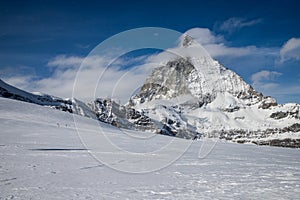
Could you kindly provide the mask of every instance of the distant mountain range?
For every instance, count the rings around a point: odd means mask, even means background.
[[[283,104],[278,104],[274,98],[265,96],[255,90],[234,72],[226,68],[209,56],[197,55],[196,44],[190,36],[183,36],[181,46],[174,50],[184,53],[177,57],[168,61],[162,66],[155,68],[152,73],[145,81],[139,92],[130,98],[129,102],[124,105],[120,105],[114,100],[107,98],[98,98],[91,102],[85,103],[76,99],[64,99],[44,94],[30,93],[11,86],[0,80],[0,96],[13,99],[50,107],[99,120],[121,128],[148,131],[155,133],[190,139],[196,139],[202,137],[216,137],[240,143],[253,143],[261,145],[267,145],[289,147],[300,147],[300,105],[295,103]]]

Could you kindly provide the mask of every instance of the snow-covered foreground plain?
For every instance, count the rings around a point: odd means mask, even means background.
[[[221,199],[263,199],[297,199],[300,195],[300,154],[299,149],[295,149],[239,144],[218,141],[211,152],[202,159],[198,158],[199,149],[205,145],[209,148],[213,146],[214,141],[203,140],[193,141],[187,151],[176,161],[168,165],[164,164],[162,169],[147,173],[135,174],[118,171],[111,168],[124,166],[124,171],[140,167],[138,159],[131,163],[127,160],[112,153],[106,152],[112,159],[108,161],[109,167],[96,160],[90,153],[95,151],[83,145],[75,128],[73,116],[67,113],[40,106],[12,100],[0,98],[0,199]],[[155,152],[149,155],[154,155],[158,149],[172,141],[178,144],[178,148],[189,145],[187,140],[146,133],[137,133],[132,132],[130,136],[119,130],[106,124],[100,124],[102,128],[114,143],[123,149],[132,152]],[[76,116],[80,120],[81,126],[80,135],[95,133],[99,128],[92,119]],[[180,149],[171,148],[158,158],[158,162],[162,162],[164,158],[175,157],[181,153]],[[138,136],[138,134],[143,134],[147,139],[132,137],[132,135]]]

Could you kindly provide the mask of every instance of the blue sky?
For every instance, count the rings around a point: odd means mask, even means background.
[[[130,29],[144,27],[161,27],[175,30],[183,33],[192,29],[195,35],[200,35],[206,39],[198,38],[212,56],[226,66],[239,74],[256,89],[267,95],[273,95],[280,103],[287,102],[300,102],[300,14],[298,1],[200,1],[155,1],[110,1],[0,1],[0,77],[12,84],[31,91],[37,90],[64,97],[70,96],[72,88],[72,75],[67,73],[74,73],[85,56],[101,42],[114,35]]]

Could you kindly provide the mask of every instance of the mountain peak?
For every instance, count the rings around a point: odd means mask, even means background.
[[[178,98],[183,95],[188,95],[192,96],[192,99],[197,99],[200,106],[211,102],[216,98],[219,93],[230,93],[235,97],[249,101],[248,103],[253,104],[260,100],[261,96],[248,84],[238,75],[232,71],[226,68],[216,61],[211,58],[202,57],[187,57],[185,58],[178,58],[174,60],[170,60],[166,65],[154,69],[151,75],[146,80],[139,93],[130,98],[136,103],[133,104],[138,104],[151,101],[157,99],[169,99]]]
[[[191,36],[187,34],[184,34],[181,39],[181,46],[184,47],[188,47],[192,46],[197,45],[197,44]]]

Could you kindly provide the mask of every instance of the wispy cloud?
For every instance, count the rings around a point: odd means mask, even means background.
[[[112,58],[104,55],[100,56],[90,56],[86,57],[74,56],[59,55],[50,60],[47,64],[53,71],[52,75],[46,78],[38,79],[34,76],[28,75],[24,75],[8,77],[4,77],[4,80],[15,86],[32,92],[37,91],[65,98],[74,97],[88,102],[97,97],[110,97],[119,100],[123,103],[126,103],[131,95],[137,88],[141,86],[146,78],[151,72],[153,68],[159,64],[153,63],[149,58],[148,62],[137,66],[132,66],[134,61],[140,62],[148,58],[144,56],[128,59],[118,59],[111,63]],[[123,68],[120,66],[125,66],[130,64],[132,68]]]
[[[278,77],[282,75],[283,74],[275,71],[271,71],[263,70],[252,75],[251,78],[253,87],[258,91],[267,92],[268,94],[269,90],[276,88],[279,84],[275,82]]]
[[[185,34],[189,35],[205,48],[212,57],[217,58],[222,56],[231,57],[237,57],[253,55],[262,55],[267,56],[265,55],[277,56],[279,48],[263,48],[261,47],[259,48],[255,46],[246,46],[236,47],[228,45],[227,45],[229,42],[225,40],[223,36],[214,34],[212,31],[207,28],[195,28],[188,30]]]
[[[232,32],[242,28],[252,26],[257,24],[262,23],[262,19],[258,19],[248,20],[244,18],[232,17],[225,21],[220,25],[220,30],[228,32]]]
[[[17,66],[13,67],[4,67],[0,68],[0,78],[19,88],[24,89],[28,89],[31,84],[31,82],[35,80],[37,78],[35,70],[31,67],[27,66]]]
[[[3,80],[14,86],[19,88],[27,90],[32,88],[32,83],[36,77],[32,75],[16,75],[12,76],[5,76],[1,78],[5,79]]]
[[[193,28],[189,30],[184,33],[190,36],[194,39],[199,43],[202,45],[213,44],[217,43],[221,43],[225,41],[223,36],[219,35],[215,35],[210,29],[206,28]]]
[[[48,61],[47,66],[53,67],[66,68],[78,68],[81,64],[83,60],[83,58],[82,57],[74,56],[59,55],[55,57]]]
[[[281,75],[281,73],[274,71],[270,71],[264,70],[259,72],[258,72],[254,74],[253,74],[251,78],[253,82],[260,82],[266,80],[268,81],[273,80],[279,76]]]
[[[76,44],[75,46],[81,49],[86,49],[90,48],[90,45],[89,44],[85,45],[81,44]]]
[[[280,63],[287,62],[285,61],[292,60],[300,60],[300,38],[291,38],[283,45],[280,51]]]

